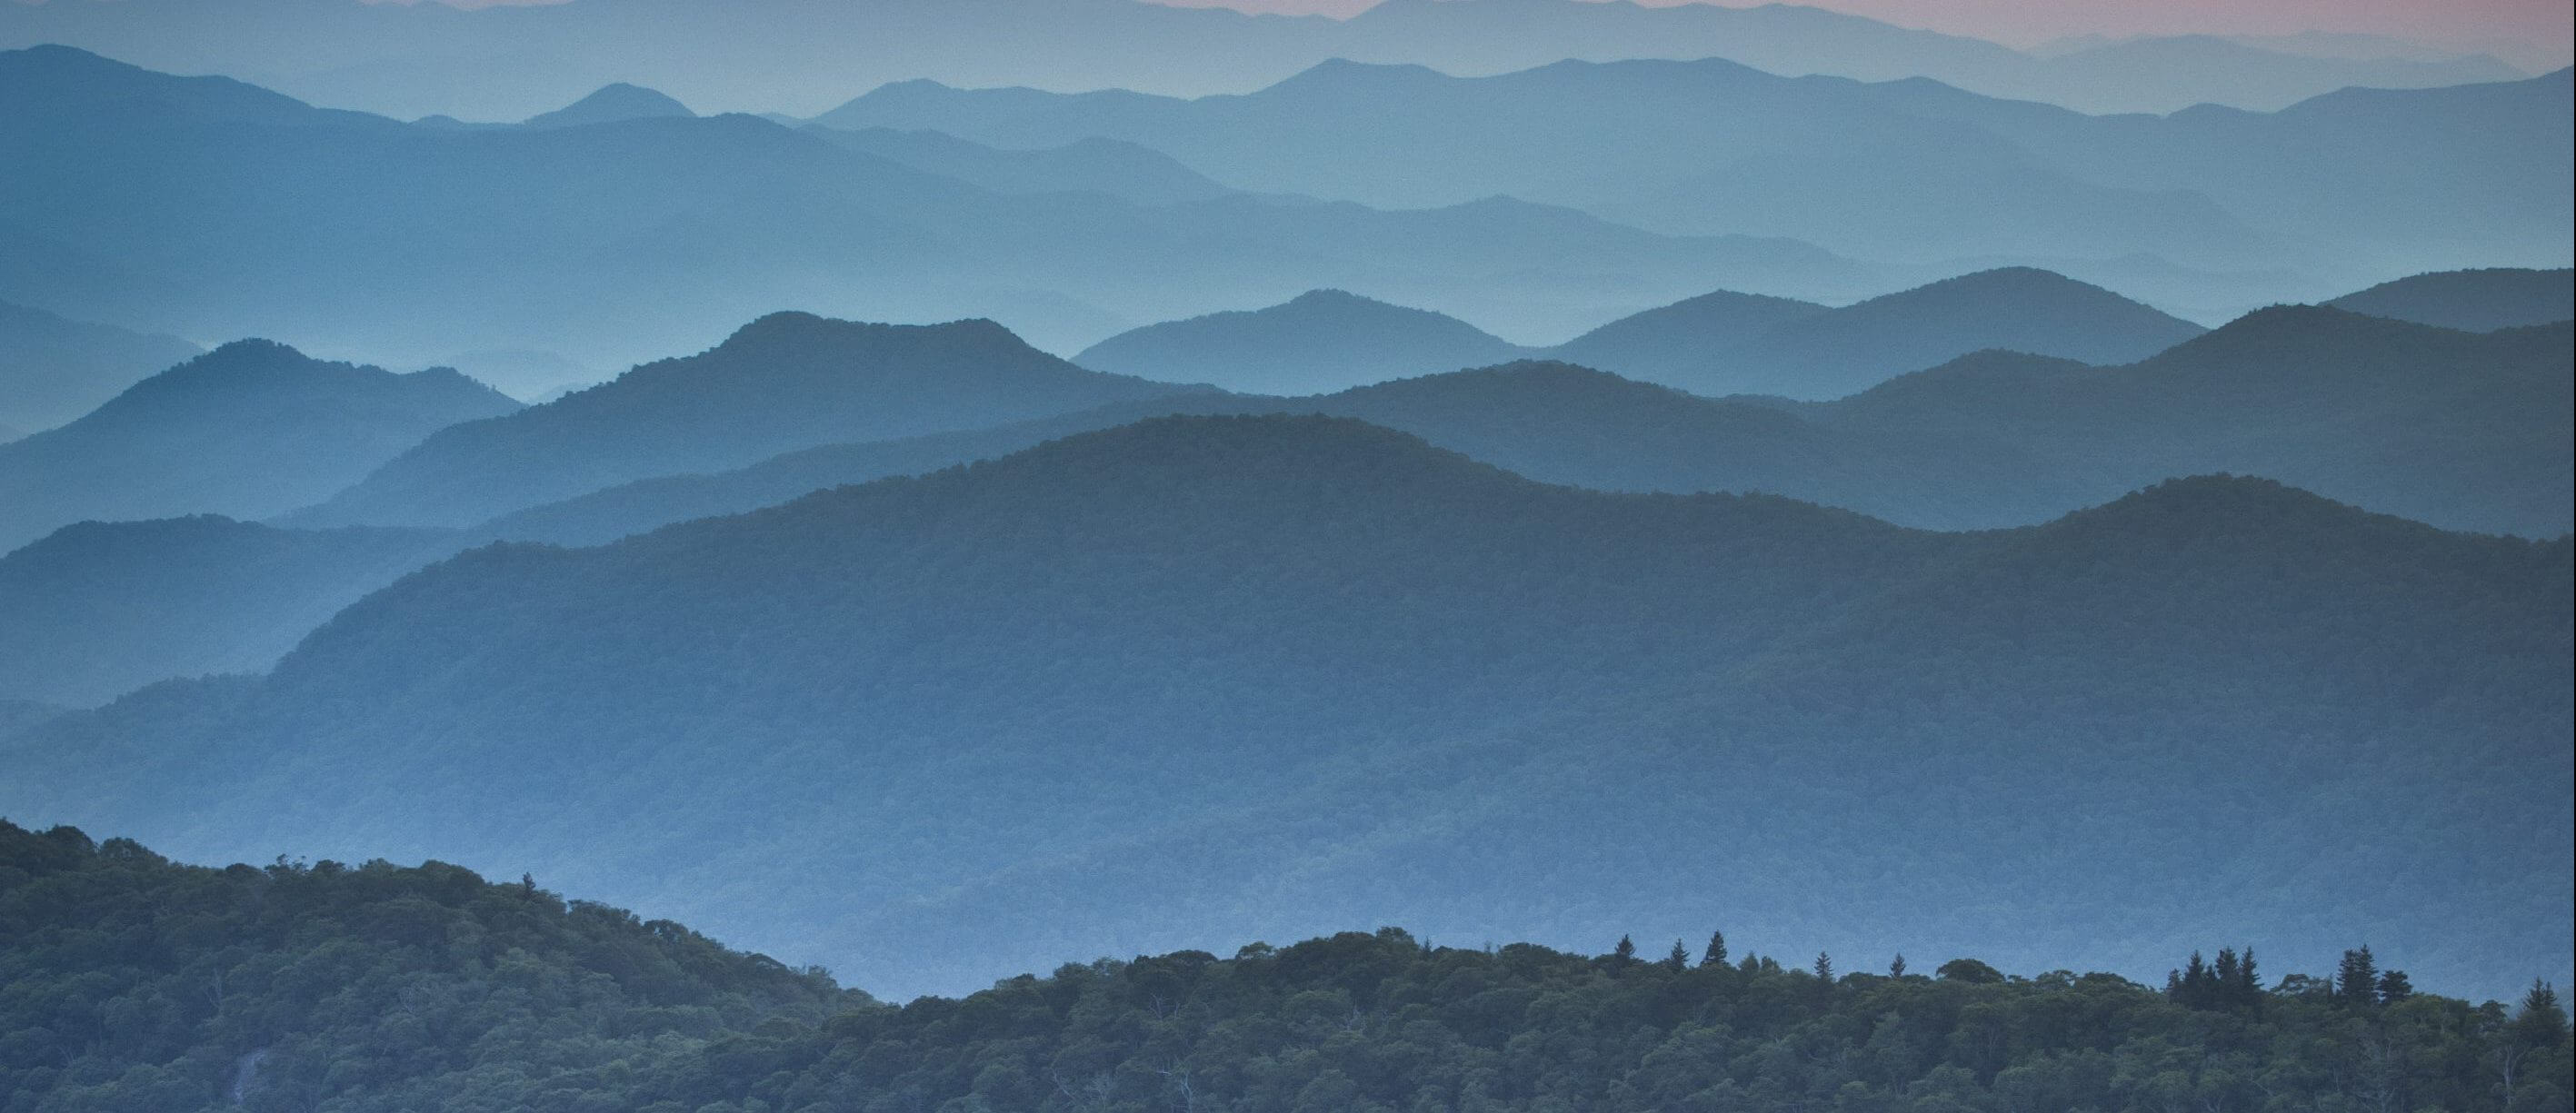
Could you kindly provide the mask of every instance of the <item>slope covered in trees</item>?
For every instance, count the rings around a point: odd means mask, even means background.
[[[2265,953],[2306,965],[2366,915],[2377,945],[2424,954],[2423,975],[2479,987],[2567,964],[2568,731],[2570,545],[2445,534],[2249,479],[2178,482],[2037,529],[1932,535],[1772,497],[1611,495],[1540,485],[1347,419],[1159,419],[917,479],[883,481],[581,551],[509,544],[470,552],[344,610],[260,681],[167,686],[8,739],[7,812],[131,830],[208,857],[265,857],[285,848],[523,867],[904,993],[1086,953],[1329,931],[1357,915],[1458,934],[1563,942],[1744,910],[1747,930],[1833,949],[1988,946],[2008,964],[2049,952],[2129,971],[2238,920],[2266,925]],[[830,868],[835,886],[790,884],[785,870]],[[2109,909],[2173,909],[2144,923]]]
[[[297,1110],[638,1109],[621,1101],[640,1078],[704,1072],[725,1058],[711,1045],[785,1023],[800,1033],[869,999],[763,957],[732,952],[682,927],[517,884],[495,885],[452,865],[298,863],[212,869],[173,864],[128,839],[95,842],[73,828],[31,831],[0,820],[0,1056],[0,1108],[16,1113],[211,1113],[214,1109]]]
[[[2158,1113],[2176,1108],[2435,1108],[2470,1113],[2565,1109],[2571,1087],[2568,1021],[2552,990],[2536,985],[2513,1005],[2445,997],[2353,949],[2333,972],[2281,972],[2230,947],[2182,961],[2161,991],[2115,975],[2058,970],[2012,977],[1975,958],[1759,955],[1720,932],[1641,950],[1623,938],[1605,954],[1418,939],[1397,928],[1241,948],[1223,960],[1204,950],[1066,964],[965,996],[892,1006],[758,956],[729,952],[684,927],[439,865],[303,863],[215,870],[171,864],[132,841],[0,824],[0,1109],[161,1113],[327,1108],[355,1113],[551,1109],[686,1113],[815,1113],[933,1108],[1071,1113],[1078,1110],[1243,1109],[1304,1113],[1698,1110],[1757,1113],[1825,1108],[1940,1113],[2049,1109]]]
[[[406,374],[312,359],[282,344],[240,340],[136,384],[93,412],[64,426],[0,446],[0,550],[12,549],[76,521],[162,518],[203,512],[259,519],[314,502],[355,482],[433,432],[452,424],[512,413],[520,404],[449,369]]]

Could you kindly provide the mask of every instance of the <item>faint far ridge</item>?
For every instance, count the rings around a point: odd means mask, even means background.
[[[2388,282],[2323,303],[2353,312],[2475,332],[2483,332],[2576,319],[2576,269],[2493,268],[2425,273]]]
[[[524,126],[531,128],[558,128],[650,118],[695,118],[697,114],[675,99],[654,90],[622,82],[608,85],[563,108],[533,116],[524,121]]]

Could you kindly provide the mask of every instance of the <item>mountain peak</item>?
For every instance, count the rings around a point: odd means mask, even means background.
[[[1014,332],[991,319],[975,318],[936,324],[896,324],[861,322],[825,317],[811,312],[790,310],[768,313],[740,327],[715,349],[724,352],[751,352],[787,348],[801,349],[814,345],[845,345],[875,340],[908,339],[966,342],[979,347],[1035,352]]]
[[[1320,394],[1374,382],[1505,362],[1524,351],[1453,317],[1431,311],[1392,304],[1334,288],[1310,290],[1288,302],[1256,310],[1227,311],[1147,326],[1109,338],[1075,356],[1081,365],[1173,382],[1210,382],[1229,389],[1274,394]]]
[[[533,128],[554,128],[652,118],[694,118],[696,114],[679,101],[657,91],[626,83],[612,83],[563,108],[528,118],[523,125]]]

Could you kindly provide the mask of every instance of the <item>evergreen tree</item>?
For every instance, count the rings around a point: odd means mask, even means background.
[[[1722,931],[1713,931],[1702,958],[1702,966],[1725,966],[1728,961],[1728,952]]]
[[[2413,995],[2413,989],[2406,973],[2402,970],[2390,969],[2380,975],[2377,984],[2377,1000],[2380,1005],[2392,1005]]]
[[[1625,969],[1635,963],[1636,949],[1632,939],[1624,934],[1617,944],[1610,958],[1610,965],[1615,969]]]
[[[1815,961],[1813,969],[1816,976],[1821,982],[1829,985],[1834,983],[1835,979],[1833,966],[1829,954],[1820,952]]]
[[[2346,950],[2339,966],[2334,989],[2335,995],[2348,1007],[2358,1008],[2377,1004],[2378,974],[2374,958],[2368,946],[2364,945],[2359,950]]]
[[[1906,962],[1903,954],[1899,953],[1894,956],[1889,968],[1889,977],[1894,978],[1903,978],[1906,968]]]
[[[1663,963],[1668,970],[1679,971],[1686,969],[1689,964],[1689,957],[1687,949],[1682,940],[1676,939],[1669,954]]]
[[[2513,1028],[2517,1041],[2527,1046],[2543,1048],[2558,1046],[2568,1040],[2570,1033],[2569,1015],[2559,1004],[2552,985],[2536,979],[2523,1001],[2513,1022]]]

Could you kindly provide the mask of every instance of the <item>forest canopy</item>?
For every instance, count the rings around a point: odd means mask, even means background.
[[[2271,977],[2249,951],[2189,956],[2160,989],[2102,973],[2006,974],[1973,957],[1886,962],[1732,954],[1722,933],[1645,952],[1625,937],[1599,957],[1527,945],[1444,947],[1392,927],[1216,955],[1199,951],[1066,965],[958,999],[926,997],[898,1007],[756,955],[733,952],[680,926],[442,865],[292,863],[212,869],[173,864],[134,842],[0,826],[0,1112],[257,1110],[737,1113],[1041,1110],[1486,1111],[2155,1111],[2565,1110],[2570,1107],[2570,1023],[2551,986],[2537,984],[2517,1006],[2425,993],[2359,946],[2337,971]]]

